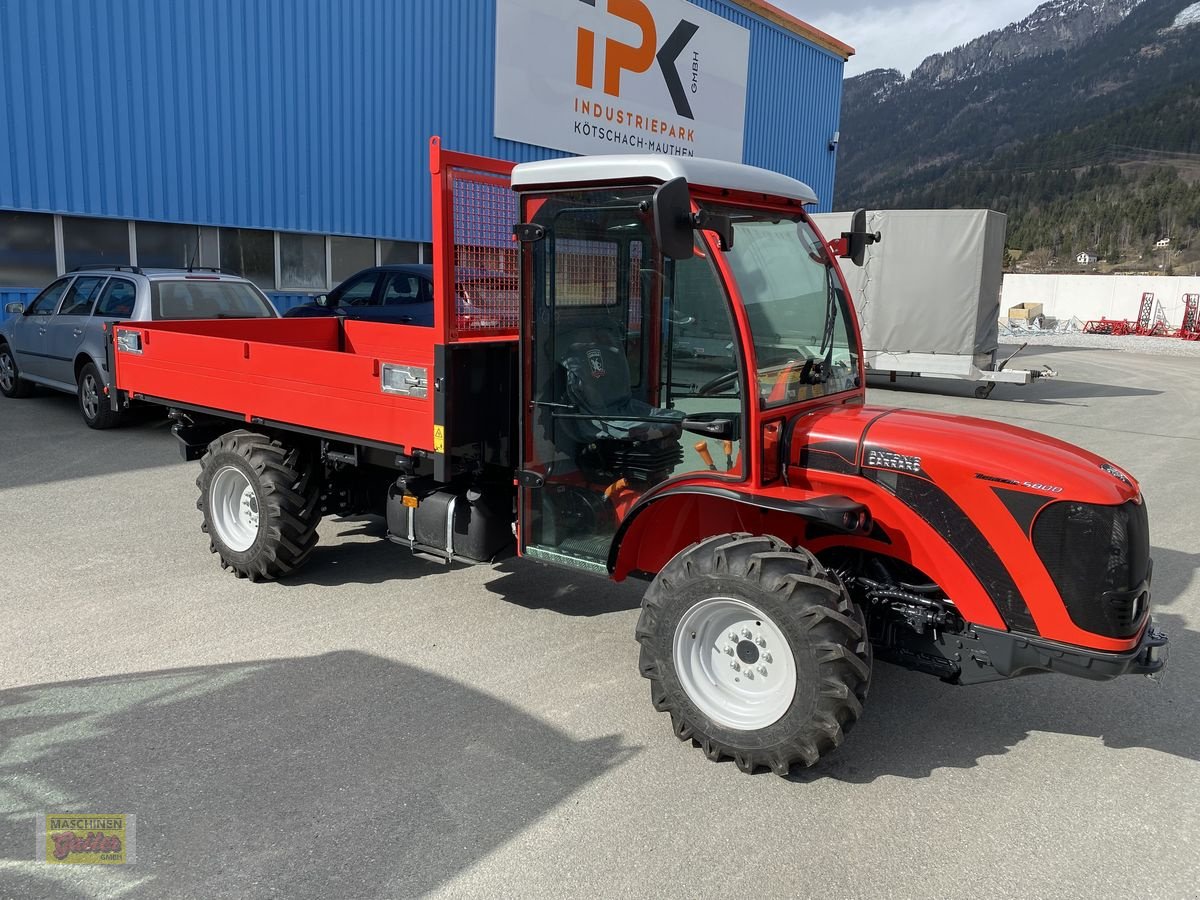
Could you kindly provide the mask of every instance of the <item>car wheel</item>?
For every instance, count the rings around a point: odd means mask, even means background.
[[[80,372],[77,381],[77,393],[80,411],[85,423],[91,428],[100,430],[115,427],[121,423],[122,415],[111,408],[104,386],[103,380],[95,364],[88,362]]]
[[[0,345],[0,393],[9,398],[22,398],[30,396],[33,392],[33,385],[21,378],[16,362],[8,345]]]

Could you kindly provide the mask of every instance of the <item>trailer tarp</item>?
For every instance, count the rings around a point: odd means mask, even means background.
[[[915,353],[966,356],[993,355],[997,348],[1006,222],[1005,215],[988,210],[873,211],[868,214],[868,231],[882,233],[883,240],[867,249],[866,264],[860,268],[843,259],[842,264],[860,320],[868,361],[872,353]],[[852,213],[830,213],[813,216],[826,238],[835,239],[850,228]]]

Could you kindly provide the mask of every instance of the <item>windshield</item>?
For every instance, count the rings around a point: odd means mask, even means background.
[[[734,247],[725,255],[735,275],[752,331],[759,396],[765,409],[857,388],[859,348],[847,305],[847,300],[817,235],[799,215],[789,216],[764,211],[720,208],[718,212],[731,215],[734,223]]]
[[[253,318],[274,317],[270,303],[258,289],[246,282],[192,279],[151,281],[152,318],[158,320],[202,319],[213,318]]]

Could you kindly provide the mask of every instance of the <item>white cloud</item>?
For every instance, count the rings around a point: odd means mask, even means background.
[[[852,12],[830,11],[796,0],[774,0],[777,6],[854,47],[857,52],[847,63],[845,75],[850,76],[878,68],[896,68],[908,75],[927,56],[950,49],[996,29],[1022,19],[1040,5],[1036,0],[991,0],[987,3],[963,3],[959,0],[917,0],[913,2],[878,0]]]

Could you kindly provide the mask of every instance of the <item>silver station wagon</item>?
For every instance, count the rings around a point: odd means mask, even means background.
[[[110,322],[223,318],[278,318],[276,308],[257,286],[241,277],[207,269],[144,269],[129,266],[85,267],[56,279],[25,308],[14,302],[4,308],[11,317],[0,326],[0,393],[9,398],[28,397],[36,385],[77,394],[81,416],[90,428],[108,428],[119,424],[122,414],[110,408],[107,397],[108,377],[103,326]]]

